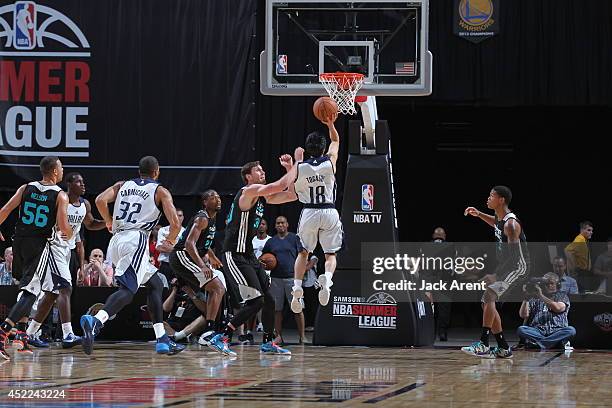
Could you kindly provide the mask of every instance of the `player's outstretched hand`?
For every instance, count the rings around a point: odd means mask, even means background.
[[[326,119],[328,120],[322,120],[322,124],[323,122],[329,128],[334,126],[334,122],[336,121],[338,116],[338,112],[336,112],[331,115],[331,116]]]
[[[294,152],[294,157],[296,162],[302,162],[304,158],[304,149],[301,147],[297,147]]]
[[[112,221],[110,222],[106,222],[105,225],[106,223],[106,227],[110,234],[111,232],[112,234]]]
[[[470,215],[476,217],[477,217],[480,215],[480,211],[473,207],[467,207],[464,211],[464,216]]]
[[[293,158],[288,154],[283,154],[279,159],[281,166],[282,166],[288,171],[290,170],[293,164]]]
[[[5,239],[1,232],[0,233],[0,241],[5,241]]]
[[[215,257],[216,258],[211,258],[210,261],[211,266],[216,269],[221,269],[223,266],[222,262],[217,258]]]

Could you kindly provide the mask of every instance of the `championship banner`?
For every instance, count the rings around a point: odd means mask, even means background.
[[[18,1],[0,6],[0,166],[1,188],[10,191],[27,181],[40,178],[38,163],[42,157],[53,154],[61,158],[66,173],[77,170],[83,174],[90,192],[98,192],[115,181],[137,177],[137,162],[144,155],[157,156],[161,166],[160,181],[175,194],[193,194],[212,187],[221,193],[234,192],[241,184],[239,167],[253,158],[256,88],[249,85],[256,75],[256,66],[251,63],[253,49],[251,33],[255,31],[255,3],[242,2],[229,9],[221,2],[186,1],[178,3],[159,0],[84,2],[77,0],[54,0],[50,1]]]
[[[453,26],[454,34],[458,36],[474,43],[478,43],[499,33],[499,0],[454,0],[454,11]]]

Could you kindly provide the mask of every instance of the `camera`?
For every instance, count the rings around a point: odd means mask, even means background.
[[[538,288],[539,286],[546,281],[542,278],[531,278],[525,285],[524,289],[525,293],[529,295],[536,296],[538,295]]]

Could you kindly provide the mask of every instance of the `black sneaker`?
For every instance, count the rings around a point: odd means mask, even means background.
[[[253,345],[255,344],[253,334],[251,333],[246,333],[248,334],[239,335],[238,338],[239,342],[244,345]]]
[[[32,354],[33,350],[29,347],[29,340],[28,336],[25,331],[24,333],[23,331],[18,331],[13,342],[13,343],[16,348],[18,353],[25,354]]]

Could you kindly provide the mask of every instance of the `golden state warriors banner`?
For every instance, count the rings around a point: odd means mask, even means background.
[[[253,157],[256,89],[251,84],[256,79],[255,48],[252,43],[255,30],[255,2],[240,2],[230,9],[222,2],[147,0],[119,1],[42,0],[38,1],[16,1],[0,5],[0,180],[0,189],[13,190],[25,181],[39,178],[38,163],[46,155],[59,156],[67,171],[79,171],[84,175],[92,192],[99,191],[116,180],[135,177],[139,158],[146,155],[156,155],[162,167],[161,181],[176,194],[193,194],[205,188],[217,188],[219,192],[235,190],[241,183],[239,171],[241,165]]]
[[[471,42],[478,43],[499,33],[499,0],[454,0],[454,34]]]

